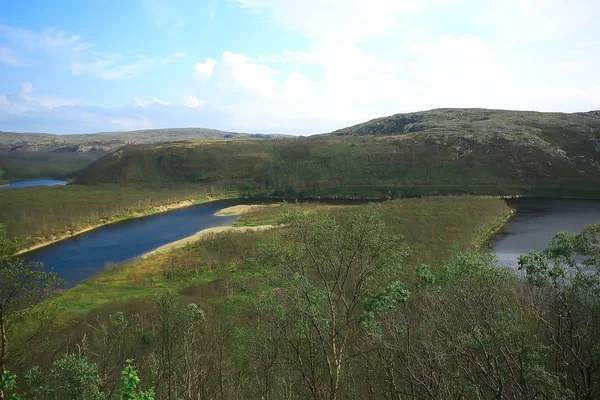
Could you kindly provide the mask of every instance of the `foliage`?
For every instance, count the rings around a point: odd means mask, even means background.
[[[157,263],[180,265],[174,275],[182,284],[156,293],[154,297],[134,303],[117,303],[87,318],[85,325],[73,320],[62,348],[53,342],[53,351],[76,345],[89,362],[97,364],[96,375],[101,377],[101,392],[108,397],[126,393],[153,396],[151,391],[140,392],[137,378],[151,383],[159,398],[270,399],[308,398],[321,399],[468,399],[472,398],[525,399],[597,399],[600,387],[600,314],[598,306],[598,272],[600,228],[594,224],[578,234],[560,233],[553,238],[547,250],[522,257],[523,276],[497,267],[493,257],[485,253],[472,253],[467,245],[448,251],[450,241],[433,242],[434,235],[448,235],[465,244],[478,236],[461,230],[476,226],[475,232],[488,230],[459,216],[456,231],[440,228],[426,235],[431,220],[449,223],[440,207],[443,200],[418,199],[355,207],[328,207],[325,212],[309,205],[283,206],[283,228],[249,236],[225,234],[137,265],[140,269],[156,268]],[[39,368],[24,374],[26,382],[18,382],[25,396],[66,398],[64,392],[56,393],[54,375]],[[447,256],[407,262],[405,254],[407,242],[419,249],[418,242],[442,243]],[[495,199],[447,199],[447,206],[487,203],[487,222],[496,221]],[[182,283],[187,279],[200,279],[212,275],[213,282],[197,280],[188,288]],[[198,271],[193,262],[204,264],[212,260],[210,269]],[[413,229],[404,220],[414,220],[428,228]],[[133,357],[140,362],[135,368],[122,362]],[[398,236],[401,229],[418,237]]]
[[[63,395],[70,400],[84,399],[95,400],[100,400],[106,398],[100,390],[101,379],[99,375],[97,366],[86,357],[82,357],[75,354],[65,354],[62,358],[54,362],[51,372],[53,379],[56,383],[55,391]]]
[[[42,263],[26,262],[20,257],[14,255],[18,246],[18,241],[10,238],[4,225],[0,224],[0,372],[4,373],[7,369],[7,365],[10,359],[10,351],[8,334],[15,320],[30,312],[33,308],[52,293],[62,282],[54,272],[45,272]]]
[[[136,389],[140,382],[137,369],[131,364],[134,360],[127,360],[127,365],[121,373],[121,388],[122,400],[153,400],[155,394],[154,389],[151,388],[146,391],[141,391],[137,392]]]

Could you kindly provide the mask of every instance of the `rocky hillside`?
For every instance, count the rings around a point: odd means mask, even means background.
[[[472,151],[476,147],[480,147],[490,143],[504,143],[508,146],[519,146],[535,148],[545,152],[558,160],[572,164],[579,163],[596,164],[600,154],[600,111],[568,114],[479,109],[437,109],[429,111],[401,114],[376,119],[357,125],[332,132],[332,136],[387,136],[416,134],[439,145],[448,145],[453,147],[460,153]]]

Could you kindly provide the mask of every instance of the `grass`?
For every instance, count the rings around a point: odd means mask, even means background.
[[[130,303],[145,302],[150,294],[162,287],[173,287],[189,300],[198,302],[208,309],[213,309],[223,298],[232,279],[246,273],[249,259],[256,255],[258,243],[273,241],[284,227],[266,231],[241,233],[231,232],[216,234],[209,238],[169,253],[157,255],[129,264],[120,265],[107,269],[56,297],[51,303],[59,308],[58,319],[63,322],[84,318],[91,312],[99,312],[107,307],[113,309],[115,304],[125,305]],[[450,256],[449,249],[456,246],[463,250],[474,250],[483,234],[491,232],[489,228],[508,215],[510,210],[504,201],[498,198],[469,196],[450,196],[430,198],[394,200],[381,203],[381,207],[388,229],[403,235],[412,252],[406,261],[410,269],[422,262],[437,265]],[[358,207],[347,205],[321,205],[313,203],[292,205],[307,212],[323,209],[340,219]],[[243,216],[240,220],[247,223],[272,222],[277,219],[280,208],[265,208]],[[217,282],[223,282],[221,289],[207,290]]]
[[[103,185],[91,187],[79,185],[72,185],[52,187],[37,187],[24,189],[4,190],[0,192],[0,222],[6,225],[11,236],[22,238],[26,247],[63,237],[86,228],[134,217],[152,214],[161,211],[160,206],[188,200],[192,203],[204,202],[214,198],[228,198],[240,196],[237,192],[222,191],[220,195],[209,197],[206,186],[190,184],[172,184],[168,185]]]

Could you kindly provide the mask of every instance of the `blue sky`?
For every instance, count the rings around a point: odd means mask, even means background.
[[[0,1],[0,130],[70,133],[195,126],[247,132],[321,133],[381,116],[441,107],[476,107],[569,112],[600,109],[600,3],[596,0],[506,0],[502,1],[440,0],[106,0],[32,1]]]

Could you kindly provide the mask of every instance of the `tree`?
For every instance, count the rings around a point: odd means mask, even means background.
[[[539,322],[552,348],[552,370],[561,381],[562,385],[571,389],[577,398],[588,399],[599,398],[600,392],[600,224],[591,224],[578,234],[560,232],[552,238],[548,248],[541,252],[533,251],[520,257],[519,262],[519,269],[525,272],[527,280],[532,285],[537,305],[545,312]]]
[[[280,222],[288,226],[280,240],[264,247],[258,265],[265,289],[258,297],[256,305],[259,317],[280,339],[290,366],[297,371],[308,396],[317,399],[337,399],[344,384],[352,380],[349,374],[351,363],[362,350],[360,338],[363,333],[363,323],[369,315],[406,299],[408,293],[399,282],[390,283],[399,273],[405,251],[401,237],[387,232],[377,205],[362,207],[358,212],[341,222],[323,212],[306,214],[291,210],[284,212]],[[263,398],[269,398],[268,393],[263,393]]]
[[[9,237],[5,226],[0,223],[0,373],[7,372],[8,356],[8,333],[12,322],[18,318],[23,317],[57,288],[63,284],[55,272],[45,272],[43,263],[25,262],[24,258],[16,255],[19,245],[19,241]],[[4,398],[4,392],[0,390],[0,399]]]
[[[158,389],[161,398],[171,399],[177,396],[183,386],[180,381],[185,380],[188,384],[191,380],[186,371],[181,371],[179,362],[183,361],[183,366],[190,366],[189,357],[195,342],[194,332],[198,331],[198,326],[204,319],[204,311],[194,303],[190,303],[186,306],[179,308],[179,296],[173,289],[167,288],[155,294],[155,302],[160,323],[160,349],[158,360],[158,380],[161,384]],[[182,372],[177,374],[178,369]]]

